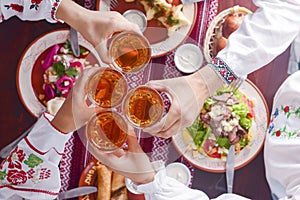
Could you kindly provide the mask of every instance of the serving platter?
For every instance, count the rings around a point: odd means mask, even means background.
[[[251,99],[255,102],[254,113],[255,113],[255,117],[251,127],[253,134],[253,141],[247,146],[240,151],[235,157],[235,169],[238,169],[248,164],[258,155],[261,150],[263,146],[269,120],[269,113],[267,105],[265,100],[263,96],[259,90],[251,81],[247,80],[241,85],[240,90],[244,93]],[[184,132],[180,132],[172,137],[172,141],[178,153],[182,155],[190,164],[199,169],[210,172],[225,172],[225,167],[226,161],[222,160],[218,158],[210,158],[199,153],[195,157],[189,143],[185,141],[184,135],[182,133]]]
[[[47,110],[46,105],[39,99],[39,95],[42,91],[43,79],[43,75],[44,71],[40,64],[45,56],[45,52],[49,50],[53,45],[65,43],[70,37],[69,30],[67,29],[60,29],[52,31],[40,36],[30,43],[25,50],[22,55],[19,61],[17,70],[16,75],[16,83],[19,96],[23,104],[28,111],[32,116],[37,117],[41,115],[41,113]],[[86,59],[92,62],[100,62],[100,59],[98,55],[92,45],[88,42],[79,34],[79,45],[85,48],[90,52]]]
[[[156,20],[154,19],[148,21],[146,30],[143,32],[144,36],[148,39],[151,46],[152,54],[152,58],[160,57],[165,55],[170,52],[176,48],[186,40],[191,32],[195,24],[197,13],[197,3],[185,3],[182,10],[184,15],[191,23],[190,25],[186,26],[180,28],[176,31],[170,36],[168,36],[167,29]],[[134,9],[139,10],[145,13],[143,6],[139,3],[135,1],[133,2],[125,2],[125,0],[118,0],[118,5],[112,9],[110,5],[113,4],[108,0],[97,0],[96,5],[96,10],[107,11],[112,10],[118,12],[122,14],[126,11],[130,9]],[[180,0],[174,0],[172,4],[176,5],[180,4]]]

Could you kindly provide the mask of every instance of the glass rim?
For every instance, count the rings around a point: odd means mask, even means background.
[[[112,36],[112,38],[108,46],[108,53],[111,63],[108,65],[115,69],[122,72],[123,73],[127,74],[134,73],[138,72],[145,68],[149,63],[152,57],[152,50],[151,45],[147,38],[141,33],[139,33],[132,31],[124,31],[119,33],[114,36]],[[149,54],[148,58],[145,63],[139,66],[128,71],[124,71],[119,65],[115,63],[114,58],[111,53],[113,44],[121,37],[124,35],[128,35],[133,35],[138,36],[141,40],[142,38],[143,42],[147,45],[143,45],[144,47],[148,49],[148,54]]]
[[[126,78],[123,73],[116,69],[109,67],[99,67],[99,69],[93,73],[92,73],[87,82],[87,97],[91,102],[93,104],[102,108],[111,108],[116,107],[122,104],[123,100],[124,99],[128,92],[128,82]],[[94,77],[99,75],[100,77],[106,72],[104,71],[108,71],[117,73],[119,76],[117,77],[122,77],[118,80],[119,82],[121,78],[122,79],[126,82],[125,86],[123,86],[125,90],[124,90],[121,98],[116,101],[116,103],[112,104],[112,102],[110,106],[103,106],[94,99],[91,95],[89,91],[90,85]],[[100,78],[99,79],[100,81]]]
[[[144,85],[140,85],[135,88],[134,88],[127,93],[123,99],[122,104],[122,112],[125,118],[130,124],[131,125],[136,128],[141,129],[152,126],[161,120],[164,115],[164,102],[162,97],[158,91],[154,88],[150,86]],[[162,106],[161,109],[161,113],[157,121],[153,122],[146,126],[142,126],[136,123],[132,122],[131,118],[126,114],[128,111],[128,107],[127,103],[131,97],[132,97],[136,90],[140,89],[143,88],[150,90],[149,89],[156,94],[159,98],[159,100]]]
[[[116,111],[111,109],[103,109],[103,110],[96,112],[91,116],[86,125],[85,129],[85,133],[86,141],[87,141],[89,145],[91,145],[97,149],[98,150],[105,153],[110,153],[114,151],[123,147],[127,140],[128,136],[128,130],[127,120],[124,118],[125,117]],[[103,115],[109,113],[110,113],[114,116],[112,117],[116,116],[119,117],[125,125],[127,125],[125,130],[121,127],[120,127],[118,122],[115,120],[117,124],[121,131],[125,133],[126,136],[123,141],[121,146],[118,146],[116,145],[112,142],[110,142],[114,148],[106,149],[96,144],[91,138],[91,131],[89,131],[92,124],[89,124],[98,118],[99,115]],[[101,132],[102,133],[97,133],[100,134],[105,135],[105,134]]]

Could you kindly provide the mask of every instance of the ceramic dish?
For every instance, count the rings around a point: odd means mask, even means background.
[[[38,96],[42,90],[43,80],[43,75],[44,71],[41,66],[41,62],[42,58],[47,50],[51,47],[56,44],[60,44],[64,43],[69,37],[69,30],[65,29],[59,29],[42,35],[29,44],[20,59],[18,65],[16,76],[16,81],[18,93],[21,100],[23,104],[32,116],[37,117],[43,112],[46,111],[46,107],[44,103],[39,100]],[[80,34],[79,36],[79,44],[85,48],[90,51],[90,57],[86,57],[87,60],[101,60],[95,55],[99,55],[95,51],[91,44],[84,40]]]
[[[149,41],[151,45],[152,53],[152,58],[159,57],[165,55],[177,47],[187,39],[194,26],[196,18],[197,12],[197,3],[189,3],[183,5],[183,13],[191,23],[189,26],[182,27],[175,31],[172,36],[168,37],[167,33],[167,29],[161,25],[159,25],[157,20],[151,20],[147,22],[147,28],[143,33]],[[119,12],[122,14],[130,9],[134,9],[139,10],[145,13],[142,5],[138,3],[134,2],[127,3],[123,0],[118,0],[118,6],[112,9]],[[98,10],[102,10],[106,11],[111,10],[109,5],[111,0],[97,0],[96,9]],[[175,0],[173,4],[177,5],[180,1]]]
[[[254,99],[255,103],[254,111],[255,115],[255,118],[252,124],[253,140],[251,144],[240,151],[235,157],[235,169],[238,169],[246,165],[252,161],[258,154],[261,150],[263,146],[264,141],[269,119],[269,113],[267,105],[265,100],[263,96],[256,86],[248,80],[241,85],[240,90],[246,94],[249,98]],[[209,172],[225,172],[225,162],[218,158],[209,158],[197,152],[197,156],[194,155],[189,143],[185,141],[185,139],[182,133],[179,133],[172,137],[172,140],[177,151],[189,162],[195,167]]]

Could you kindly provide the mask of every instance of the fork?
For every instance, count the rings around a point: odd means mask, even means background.
[[[242,84],[245,80],[247,77],[248,76],[242,76],[240,77],[239,77],[236,79],[228,86],[229,90],[232,94],[237,91]]]
[[[105,0],[105,1],[109,6],[110,4],[110,9],[112,10],[116,8],[118,5],[118,0]]]

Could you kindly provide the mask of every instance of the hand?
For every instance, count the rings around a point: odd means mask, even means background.
[[[112,170],[128,178],[137,183],[144,184],[153,181],[155,173],[152,167],[148,157],[143,151],[138,142],[133,129],[130,127],[128,134],[128,140],[127,138],[128,146],[128,150],[120,149],[112,153],[108,153],[102,152],[97,149],[91,145],[89,145],[89,149],[90,153],[92,153],[94,157],[105,165]]]
[[[144,131],[157,136],[165,138],[171,137],[173,135],[182,130],[182,129],[191,125],[199,114],[201,108],[206,98],[209,97],[209,92],[204,81],[200,75],[197,72],[191,75],[177,78],[161,80],[151,81],[146,84],[160,91],[166,92],[171,99],[171,105],[169,111],[165,117],[158,123],[150,127],[144,129]]]
[[[86,84],[89,78],[98,68],[96,66],[91,68],[87,68],[83,71],[68,95],[68,96],[59,110],[55,116],[51,123],[57,128],[61,131],[65,133],[71,132],[76,130],[83,126],[95,112],[99,112],[100,108],[94,107],[89,107],[86,101]]]
[[[102,61],[108,63],[112,62],[108,58],[107,42],[110,37],[115,33],[125,31],[132,31],[140,33],[139,27],[135,24],[130,22],[119,13],[115,11],[94,11],[86,9],[83,7],[70,0],[63,0],[60,5],[56,13],[56,17],[64,21],[81,33],[85,39],[91,43],[96,49]]]

